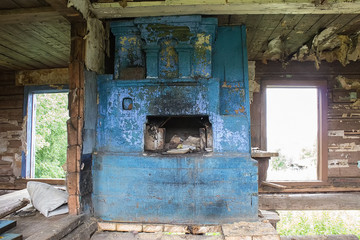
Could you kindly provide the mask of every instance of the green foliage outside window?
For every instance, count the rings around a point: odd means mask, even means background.
[[[62,167],[66,162],[67,140],[66,120],[69,118],[67,106],[68,106],[68,93],[50,93],[48,94],[36,94],[36,120],[35,127],[36,125],[35,142],[35,178],[65,178],[65,172]]]
[[[356,210],[338,211],[331,210],[333,211],[278,211],[281,220],[277,225],[277,230],[280,235],[285,236],[319,235],[330,235],[353,234],[360,238],[360,211]]]

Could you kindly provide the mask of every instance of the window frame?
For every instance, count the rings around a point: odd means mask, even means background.
[[[266,89],[271,87],[288,88],[305,88],[309,87],[313,88],[317,88],[318,96],[318,134],[317,132],[318,138],[317,142],[318,144],[318,149],[317,176],[317,180],[301,181],[292,180],[282,181],[271,181],[271,182],[290,186],[311,185],[323,185],[327,183],[328,179],[328,130],[327,113],[328,109],[327,82],[326,80],[263,80],[261,83],[261,135],[262,133],[261,142],[261,149],[267,149],[266,112]]]
[[[33,134],[32,134],[34,126],[34,120],[35,115],[33,114],[34,100],[34,94],[51,93],[62,93],[66,92],[69,93],[69,89],[68,85],[50,85],[52,86],[44,85],[39,86],[24,86],[24,100],[23,111],[24,119],[26,116],[26,152],[22,151],[22,168],[21,175],[23,178],[34,179],[39,179],[34,177],[35,171],[33,141]]]

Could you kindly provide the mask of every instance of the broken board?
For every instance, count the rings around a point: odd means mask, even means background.
[[[14,228],[16,225],[16,221],[12,220],[0,220],[0,234],[1,234],[12,228]]]
[[[1,234],[0,237],[1,240],[21,240],[23,239],[22,236],[23,235],[11,233],[3,233],[5,234]]]

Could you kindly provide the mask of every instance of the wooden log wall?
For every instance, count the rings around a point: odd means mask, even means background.
[[[26,116],[23,118],[24,86],[18,82],[16,77],[24,77],[18,72],[0,72],[0,189],[7,190],[14,189],[25,189],[28,179],[21,179],[22,163],[22,153],[23,149],[26,149]],[[65,180],[57,179],[31,179],[31,181],[40,181],[57,185],[64,185]],[[55,74],[69,71],[66,69],[53,69],[54,74],[50,74],[49,79]],[[39,85],[38,79],[34,78],[33,85]],[[66,82],[53,82],[55,84],[65,84]],[[37,75],[44,80],[44,76]]]
[[[349,185],[360,186],[360,103],[360,77],[360,73],[356,76],[349,76],[342,73],[344,81],[346,77],[346,82],[340,83],[342,81],[338,78],[333,78],[329,79],[329,85],[334,86],[331,90],[329,95],[328,118],[328,140],[329,150],[328,154],[329,168],[329,175],[334,185]],[[357,68],[360,70],[358,64]],[[351,85],[351,83],[356,83]]]
[[[22,145],[21,138],[22,134],[23,114],[24,88],[22,87],[15,86],[15,73],[11,72],[6,73],[0,73],[0,186],[9,185],[14,184],[15,179],[21,175],[21,163]]]
[[[310,81],[319,80],[327,80],[328,92],[328,105],[327,112],[328,134],[328,182],[334,187],[359,187],[360,183],[360,169],[359,165],[360,157],[360,71],[360,62],[351,63],[345,67],[339,64],[331,63],[322,63],[319,70],[316,70],[313,62],[292,62],[285,67],[280,63],[270,62],[266,65],[260,62],[256,62],[256,82],[260,83],[265,80],[281,80],[285,81],[298,80]],[[251,129],[252,141],[252,147],[259,147],[265,150],[264,123],[261,122],[261,111],[262,105],[260,92],[254,92],[254,100],[251,106],[251,117],[252,125]]]

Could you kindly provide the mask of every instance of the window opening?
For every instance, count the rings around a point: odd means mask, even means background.
[[[270,165],[267,174],[267,180],[274,181],[282,181],[286,180],[301,181],[305,181],[318,180],[318,165],[319,161],[318,156],[319,132],[318,128],[319,110],[319,104],[318,87],[312,87],[300,88],[298,87],[266,87],[266,115],[267,147],[268,151],[279,152],[279,157],[270,159]]]
[[[68,90],[56,90],[54,89],[46,90],[34,88],[28,90],[27,105],[27,147],[25,177],[30,178],[65,178],[66,170],[62,167],[66,164],[67,152],[67,126],[66,122],[69,117],[68,110]]]

